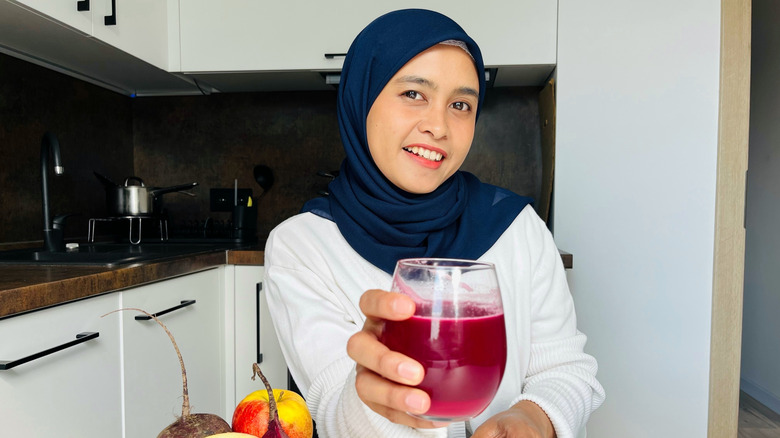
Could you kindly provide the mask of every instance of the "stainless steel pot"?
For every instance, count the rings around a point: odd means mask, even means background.
[[[154,187],[146,187],[142,179],[134,176],[126,178],[123,185],[114,184],[106,178],[98,176],[106,189],[107,210],[110,215],[119,217],[126,216],[130,216],[149,215],[154,213],[156,199],[163,194],[190,189],[198,185],[197,182],[190,183],[158,188]],[[134,182],[138,184],[130,184]]]

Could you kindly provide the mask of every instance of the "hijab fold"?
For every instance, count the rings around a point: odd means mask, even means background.
[[[477,259],[493,245],[520,212],[531,200],[495,186],[482,183],[472,174],[462,171],[457,172],[430,194],[414,194],[405,192],[387,180],[373,161],[366,139],[366,119],[373,102],[393,75],[417,54],[443,41],[454,40],[463,42],[474,60],[479,79],[479,95],[478,116],[485,94],[484,66],[479,46],[453,21],[440,13],[419,9],[407,9],[388,13],[374,20],[356,37],[345,58],[339,85],[337,107],[340,132],[346,155],[338,176],[329,185],[329,196],[308,201],[302,209],[334,221],[351,247],[368,261],[391,275],[398,259],[417,257],[435,257]]]

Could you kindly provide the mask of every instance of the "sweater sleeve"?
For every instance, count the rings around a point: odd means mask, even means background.
[[[521,400],[528,400],[536,403],[545,411],[553,424],[558,438],[574,438],[586,424],[591,413],[603,403],[606,394],[596,378],[597,364],[595,359],[584,352],[586,336],[577,330],[573,301],[569,291],[560,255],[551,235],[542,221],[537,218],[529,228],[527,237],[532,247],[539,247],[532,279],[531,314],[533,318],[531,328],[530,360],[522,394],[514,400],[513,404]]]
[[[265,276],[268,304],[287,364],[307,403],[317,427],[318,436],[322,438],[335,437],[345,438],[386,437],[446,437],[446,429],[419,430],[393,423],[373,411],[359,399],[355,387],[355,362],[346,354],[346,344],[350,336],[362,328],[363,316],[338,290],[330,290],[325,283],[296,259],[294,254],[282,245],[277,246],[269,239],[270,246],[266,247]]]

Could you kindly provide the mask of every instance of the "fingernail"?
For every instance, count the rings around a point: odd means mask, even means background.
[[[407,406],[409,411],[414,412],[422,412],[424,408],[424,398],[420,394],[416,393],[412,393],[405,398],[405,402]]]
[[[438,422],[434,421],[433,423],[434,427],[439,428],[443,427],[447,427],[450,423],[446,422]]]
[[[392,307],[393,307],[394,312],[404,314],[409,314],[414,311],[412,303],[406,300],[396,299],[393,303]]]
[[[419,379],[420,370],[417,366],[408,362],[401,362],[398,366],[397,373],[402,377],[409,380],[415,381]]]

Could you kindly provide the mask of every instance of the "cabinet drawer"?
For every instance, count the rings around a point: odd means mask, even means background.
[[[0,321],[0,361],[16,361],[76,340],[76,335],[84,332],[99,333],[98,337],[24,363],[0,371],[0,427],[4,436],[45,437],[53,436],[70,437],[122,437],[121,382],[119,320],[110,316],[101,318],[103,314],[119,308],[119,293],[114,293],[10,318]]]
[[[222,278],[221,269],[210,270],[123,291],[122,306],[128,308],[139,308],[151,313],[164,313],[158,317],[172,333],[182,354],[187,373],[189,394],[193,413],[201,412],[218,414],[224,411],[222,350],[224,336]],[[126,438],[155,436],[182,413],[182,385],[180,364],[170,340],[163,329],[154,320],[137,320],[136,316],[143,317],[142,313],[127,311],[122,314],[125,386]]]

